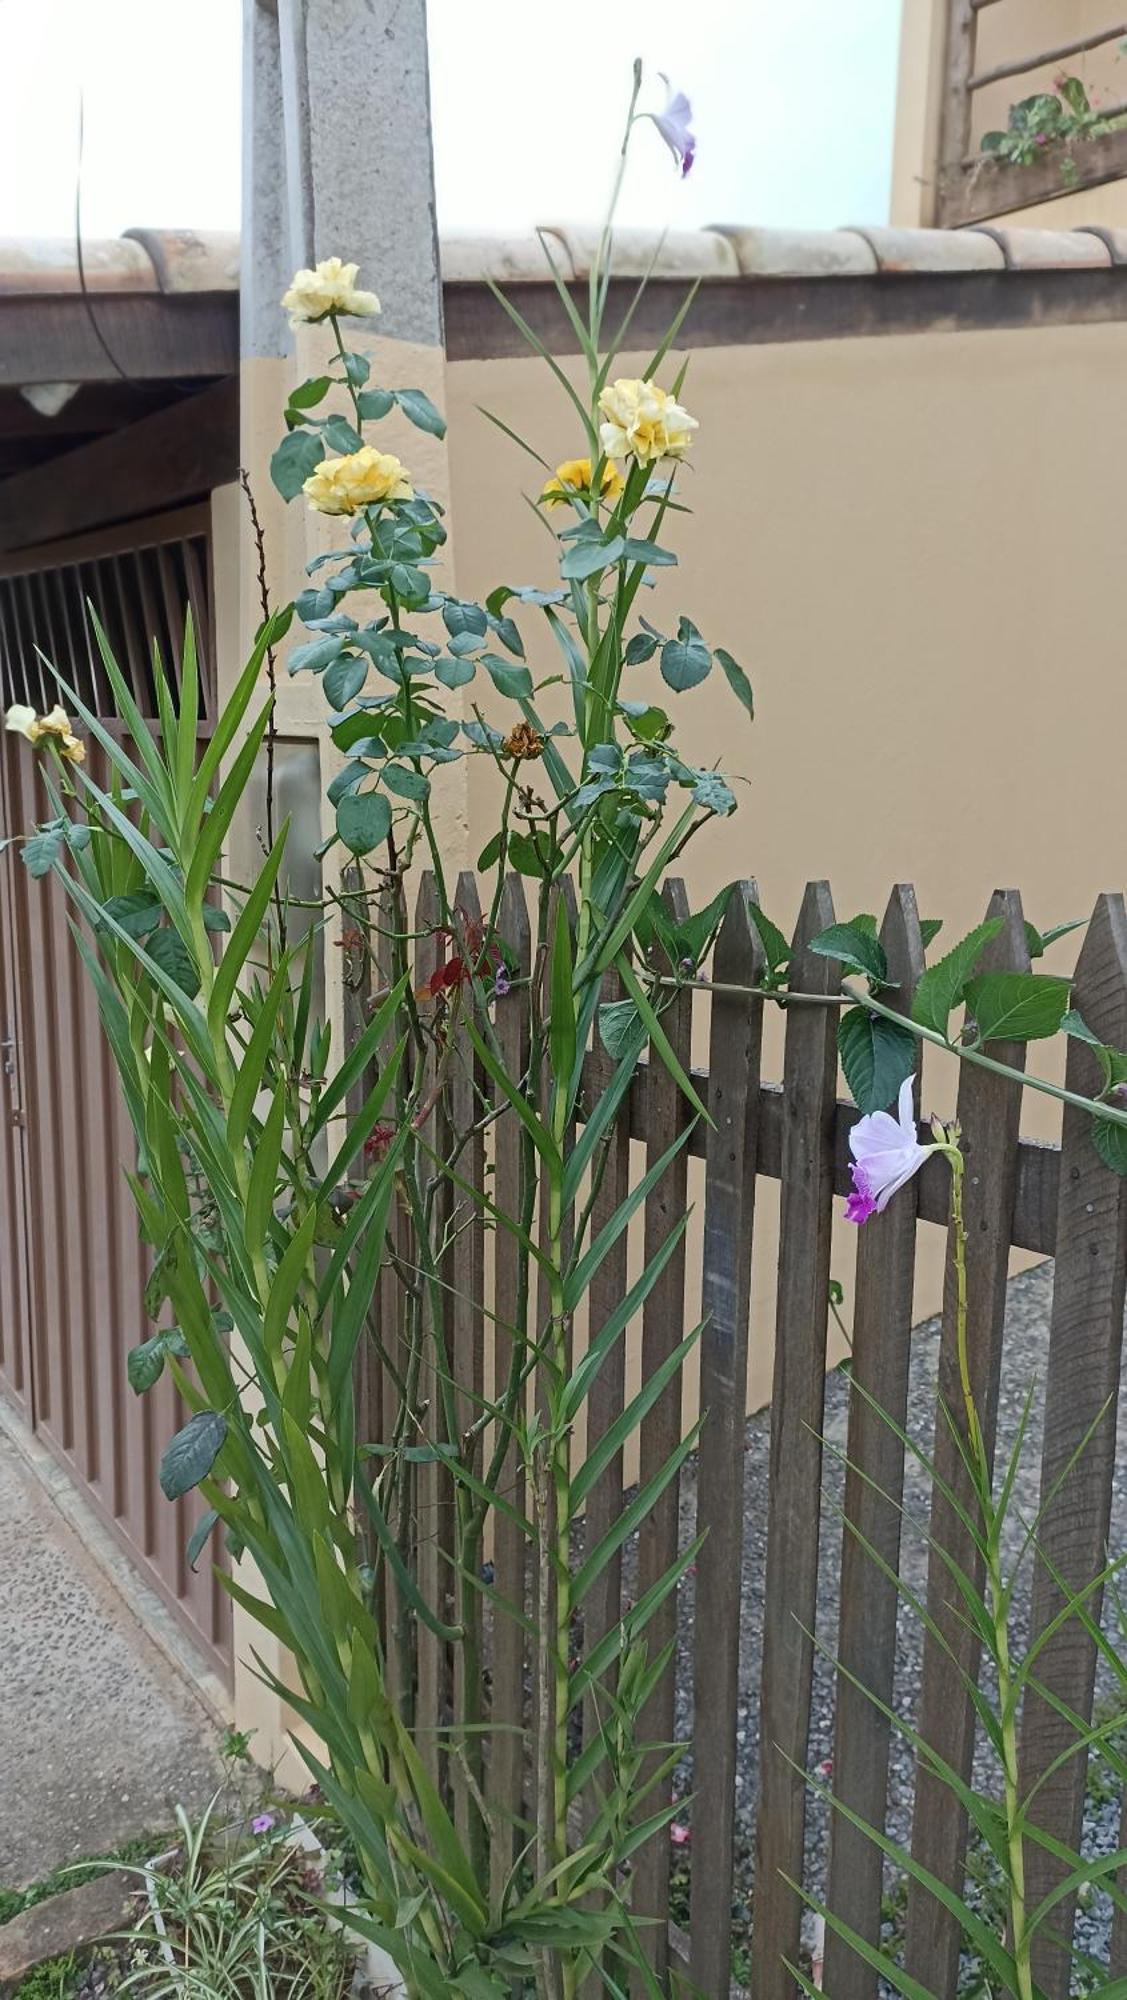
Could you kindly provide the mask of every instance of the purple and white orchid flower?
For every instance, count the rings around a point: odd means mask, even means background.
[[[675,91],[665,73],[659,72],[666,86],[667,98],[663,111],[648,114],[674,157],[683,179],[690,172],[696,155],[696,138],[691,130],[692,110],[690,100],[683,91]]]
[[[896,1118],[884,1111],[868,1114],[857,1121],[849,1136],[852,1165],[853,1191],[846,1200],[845,1219],[859,1225],[886,1208],[893,1195],[909,1181],[932,1153],[941,1149],[939,1143],[921,1144],[914,1109],[913,1078],[907,1077],[901,1087]]]

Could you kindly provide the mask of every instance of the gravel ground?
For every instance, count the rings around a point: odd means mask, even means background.
[[[750,1894],[758,1781],[756,1757],[766,1529],[768,1422],[766,1414],[749,1420],[745,1463],[743,1591],[744,1613],[738,1736],[741,1761],[737,1777],[736,1837],[741,1901]],[[1039,1489],[1039,1459],[1053,1266],[1048,1262],[1012,1280],[1007,1303],[1005,1366],[999,1406],[998,1463],[1014,1442],[1031,1379],[1036,1386],[1033,1413],[1007,1532],[1009,1554],[1016,1555],[1025,1522],[1035,1514]],[[824,1460],[825,1493],[817,1626],[821,1640],[833,1650],[838,1624],[841,1527],[831,1508],[841,1495],[842,1467],[830,1449]],[[939,1322],[932,1319],[914,1332],[910,1376],[908,1430],[923,1449],[930,1449],[934,1428]],[[913,1716],[919,1691],[924,1636],[917,1620],[901,1606],[896,1686],[897,1712]],[[829,1664],[816,1656],[809,1759],[812,1768],[831,1755],[833,1730],[833,1687]],[[912,1758],[906,1744],[894,1735],[890,1779],[891,1830],[902,1840],[911,1828]],[[1094,1855],[1115,1851],[1118,1844],[1119,1800],[1111,1796],[1090,1800],[1083,1850]],[[848,1415],[848,1376],[839,1369],[827,1381],[825,1433],[827,1444],[845,1452]],[[1121,1401],[1118,1463],[1113,1495],[1112,1552],[1123,1549],[1127,1533],[1127,1414]],[[1110,1917],[1107,1898],[1097,1898],[1080,1916],[1076,1943],[1093,1956],[1106,1956]],[[812,1798],[808,1809],[807,1880],[813,1885],[823,1878],[827,1837],[827,1812]],[[901,1572],[918,1588],[926,1582],[927,1549],[921,1535],[904,1532]],[[925,1522],[930,1501],[926,1473],[909,1458],[905,1486],[906,1511]],[[691,1741],[691,1656],[686,1642],[679,1662],[678,1735]],[[691,1535],[695,1510],[694,1465],[688,1465],[682,1478],[683,1533]],[[1028,1610],[1029,1564],[1015,1606],[1015,1623],[1022,1634]],[[980,1755],[978,1777],[984,1788],[995,1784],[990,1759]],[[685,1791],[692,1789],[691,1755],[682,1772]],[[681,1631],[691,1630],[691,1606],[686,1605]]]

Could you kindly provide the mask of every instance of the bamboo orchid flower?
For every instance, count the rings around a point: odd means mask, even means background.
[[[944,1149],[938,1141],[928,1145],[919,1142],[913,1096],[913,1077],[906,1078],[900,1089],[896,1118],[884,1110],[859,1118],[849,1137],[852,1165],[853,1190],[846,1202],[845,1219],[859,1225],[886,1208],[893,1195],[909,1181],[932,1153]]]
[[[674,90],[667,76],[660,72],[667,91],[666,104],[662,112],[648,114],[673,156],[683,178],[687,177],[693,165],[696,152],[696,138],[691,130],[692,110],[690,100],[684,92]]]

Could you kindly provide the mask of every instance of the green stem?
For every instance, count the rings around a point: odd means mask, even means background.
[[[1027,1932],[1022,1814],[1019,1789],[1016,1706],[1007,1621],[1008,1598],[1001,1566],[999,1538],[995,1530],[991,1469],[971,1383],[968,1336],[967,1233],[963,1206],[964,1161],[960,1150],[955,1145],[944,1148],[952,1168],[951,1213],[956,1294],[956,1340],[958,1369],[981,1512],[986,1533],[986,1578],[1000,1713],[1009,1909],[1017,2000],[1034,2000],[1030,1939]]]

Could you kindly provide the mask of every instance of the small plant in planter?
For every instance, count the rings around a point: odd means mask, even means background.
[[[1078,170],[1071,150],[1074,145],[1085,143],[1127,126],[1127,112],[1106,116],[1091,101],[1087,87],[1078,76],[1058,76],[1054,91],[1034,93],[1011,106],[1006,127],[985,132],[980,143],[982,155],[1000,164],[1028,166],[1050,154],[1060,152],[1059,169],[1063,181],[1075,180]]]

